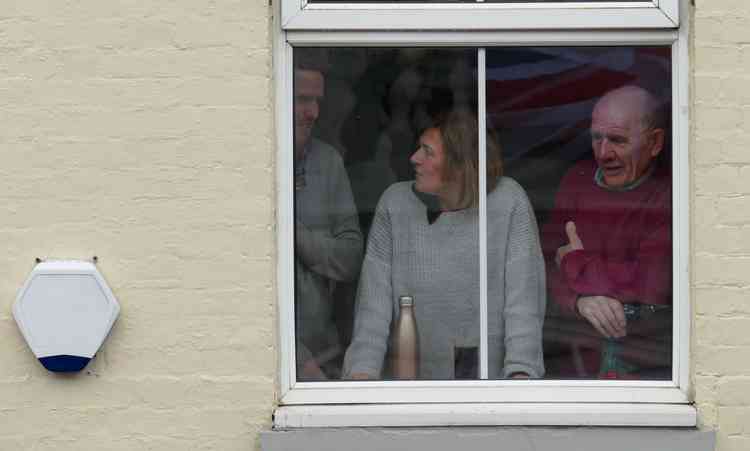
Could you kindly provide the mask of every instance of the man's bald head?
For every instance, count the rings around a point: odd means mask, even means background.
[[[664,126],[661,119],[660,106],[656,98],[648,91],[640,87],[632,85],[627,85],[606,93],[596,104],[595,109],[600,106],[607,106],[607,104],[615,104],[624,110],[626,110],[638,118],[645,128],[663,128]]]
[[[606,93],[596,104],[593,111],[591,130],[593,151],[604,182],[609,187],[622,188],[636,181],[648,171],[663,148],[664,140],[664,129],[659,111],[659,104],[652,94],[642,88],[635,86],[625,86]]]

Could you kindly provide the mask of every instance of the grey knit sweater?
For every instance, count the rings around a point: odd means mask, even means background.
[[[383,195],[378,205],[369,238],[357,296],[357,309],[353,340],[345,356],[344,374],[365,373],[375,377],[381,377],[391,326],[398,316],[398,297],[404,295],[413,295],[420,340],[420,357],[419,378],[424,379],[454,379],[454,349],[479,345],[479,250],[478,210],[474,208],[442,213],[432,225],[427,220],[427,205],[412,191],[412,181],[392,185]],[[489,378],[502,378],[516,372],[524,372],[533,377],[543,377],[542,329],[545,306],[545,272],[534,214],[523,189],[512,179],[504,177],[487,197],[488,219],[488,332]]]
[[[324,142],[314,139],[310,143],[304,163],[306,186],[295,193],[295,255],[296,299],[295,306],[297,349],[297,369],[301,369],[305,361],[340,346],[333,318],[332,287],[335,282],[342,281],[346,282],[355,280],[360,268],[364,241],[361,233],[348,179],[341,159],[336,150]]]

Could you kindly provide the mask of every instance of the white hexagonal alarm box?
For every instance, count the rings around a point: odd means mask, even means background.
[[[56,372],[69,372],[82,370],[96,353],[107,336],[119,313],[120,307],[113,294],[94,264],[84,261],[44,261],[35,267],[19,293],[13,307],[13,314],[22,333],[33,353],[48,370]]]

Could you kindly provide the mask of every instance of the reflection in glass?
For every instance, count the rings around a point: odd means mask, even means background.
[[[505,47],[486,50],[487,169],[488,377],[670,379],[672,370],[671,215],[671,64],[669,47]],[[416,376],[421,379],[479,379],[479,251],[477,203],[478,190],[477,49],[296,48],[294,52],[295,314],[297,377],[300,381],[365,378],[391,379],[412,376],[394,372],[394,357],[394,339],[402,333],[398,321],[405,307],[413,314],[418,347],[398,355],[419,354]]]
[[[503,139],[507,172],[527,189],[542,228],[542,240],[547,266],[548,302],[544,346],[548,378],[671,379],[672,350],[671,171],[669,117],[671,106],[670,47],[524,48],[493,48],[487,51],[487,119]]]
[[[347,355],[346,378],[362,373],[371,378],[395,378],[393,348],[400,308],[399,298],[410,295],[419,335],[418,378],[453,379],[457,371],[464,377],[477,377],[478,359],[461,350],[478,346],[478,229],[474,192],[462,190],[467,180],[477,181],[476,50],[434,49],[337,48],[328,50],[324,95],[318,97],[316,116],[295,114],[297,136],[311,129],[311,142],[326,143],[343,162],[358,224],[367,240],[367,250],[359,281],[325,277],[330,296],[326,300],[328,311],[318,308],[315,315],[303,315],[309,286],[300,282],[299,273],[321,277],[298,253],[297,264],[296,335],[304,340],[305,330],[325,324],[327,335],[334,336],[342,349],[347,347],[353,333],[356,342]],[[296,193],[296,216],[306,209],[313,211],[348,210],[345,199],[301,199],[309,184],[309,171],[306,167],[307,186]],[[341,358],[336,356],[333,370],[321,367],[321,374],[303,372],[318,362],[317,353],[306,359],[298,352],[298,380],[313,380],[341,378]],[[445,146],[437,125],[441,122],[459,130],[458,144]],[[313,49],[296,48],[295,62]],[[295,99],[303,85],[295,81]],[[297,167],[311,163],[298,158]],[[320,234],[330,233],[321,226]],[[320,246],[314,252],[326,252]],[[350,265],[359,269],[359,262]]]
[[[347,175],[340,155],[332,146],[314,136],[313,132],[320,114],[320,104],[326,93],[325,73],[328,66],[327,53],[318,48],[305,52],[294,52],[294,145],[295,281],[296,367],[298,380],[322,380],[339,377],[344,348],[335,324],[336,287],[356,280],[362,258],[363,240]]]
[[[353,341],[347,353],[346,370],[353,377],[376,377],[384,373],[377,365],[385,350],[393,307],[393,298],[409,295],[413,300],[413,311],[417,323],[419,349],[416,376],[423,379],[453,379],[455,372],[455,350],[457,346],[478,346],[478,297],[472,295],[478,287],[478,221],[471,192],[462,191],[468,180],[477,178],[476,165],[472,166],[469,162],[476,159],[476,148],[472,148],[471,136],[476,136],[477,125],[472,112],[455,111],[431,124],[421,133],[411,160],[415,169],[415,180],[392,185],[381,197],[369,236],[368,247],[359,287],[358,304]],[[471,367],[465,371],[476,373],[474,362],[466,362]],[[399,313],[408,313],[401,305]],[[398,349],[402,346],[397,342],[392,344]],[[401,333],[392,336],[398,340]]]

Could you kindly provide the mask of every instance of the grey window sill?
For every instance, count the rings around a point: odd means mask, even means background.
[[[321,428],[293,429],[262,432],[260,438],[262,451],[290,451],[294,450],[315,451],[401,451],[505,451],[658,451],[678,450],[683,451],[713,451],[715,442],[715,433],[711,431],[700,431],[695,428],[573,427],[511,427],[507,426],[477,427],[454,426],[437,428]]]

